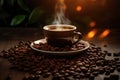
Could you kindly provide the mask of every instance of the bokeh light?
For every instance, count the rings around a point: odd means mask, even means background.
[[[108,29],[104,30],[100,35],[100,38],[104,38],[108,36],[110,33],[110,29]]]
[[[82,6],[78,5],[76,8],[76,11],[80,12],[82,10]]]
[[[94,30],[92,30],[87,34],[87,38],[92,38],[96,35],[97,31],[95,28]]]
[[[96,22],[95,21],[91,21],[89,24],[90,27],[95,27],[96,26]]]

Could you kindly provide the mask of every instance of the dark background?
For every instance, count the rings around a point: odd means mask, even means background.
[[[65,0],[65,4],[67,5],[66,16],[68,18],[71,20],[72,24],[80,26],[84,26],[87,27],[89,22],[91,21],[95,21],[97,23],[96,26],[102,28],[100,27],[105,28],[105,27],[109,28],[118,28],[119,30],[120,20],[120,10],[119,6],[120,2],[119,0],[105,0],[107,2],[103,3],[104,0],[97,0],[95,2],[91,0],[84,0],[84,4],[82,0]],[[48,24],[53,21],[54,16],[55,12],[55,5],[57,1],[58,0],[24,0],[25,4],[26,5],[30,8],[31,12],[34,8],[39,7],[41,7],[42,11],[43,9],[45,13],[40,17],[39,24],[36,25],[36,23],[32,24],[25,25],[27,21],[27,19],[21,23],[22,24],[15,26],[11,26],[14,27],[21,27],[25,26],[32,27],[39,27],[40,25],[42,26]],[[3,1],[5,1],[3,6],[2,7],[3,11],[9,15],[5,18],[6,20],[6,24],[0,16],[0,27],[11,27],[10,23],[13,17],[17,14],[24,14],[28,15],[31,14],[23,10],[15,3],[14,6],[10,7],[10,6],[7,2],[9,1],[5,0]],[[76,10],[77,5],[81,5],[82,7],[82,11],[78,12]]]

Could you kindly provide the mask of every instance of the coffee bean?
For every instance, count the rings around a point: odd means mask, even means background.
[[[111,53],[107,53],[107,56],[111,56],[113,54]]]
[[[100,68],[99,71],[100,74],[104,74],[105,70],[102,68]]]
[[[114,53],[113,55],[114,57],[118,57],[120,55],[118,53]]]
[[[52,74],[49,72],[45,73],[43,75],[44,78],[47,78]]]
[[[77,63],[77,66],[83,66],[83,63],[79,62],[81,63]]]
[[[119,80],[119,75],[110,75],[110,80]]]
[[[95,79],[94,75],[91,74],[89,78],[89,80],[94,80]]]
[[[75,71],[77,72],[81,72],[81,69],[80,68],[76,68]]]
[[[119,67],[120,67],[120,63],[117,63],[116,66]]]
[[[90,73],[88,71],[86,74],[85,72],[85,77],[88,77],[86,78],[90,77]]]
[[[88,69],[85,67],[80,67],[80,68],[83,73],[87,73]]]
[[[120,67],[117,67],[117,71],[120,72]]]
[[[13,48],[11,48],[8,50],[2,52],[4,56],[3,57],[9,60],[10,63],[12,63],[13,69],[18,69],[22,71],[27,71],[25,72],[31,73],[34,75],[38,75],[39,77],[37,78],[34,76],[29,75],[29,78],[25,77],[26,80],[37,80],[40,76],[44,76],[42,77],[47,78],[52,75],[53,76],[53,80],[61,80],[59,79],[67,80],[67,79],[69,80],[69,77],[73,79],[74,80],[76,80],[80,78],[89,78],[90,80],[94,80],[94,77],[98,75],[99,74],[103,74],[108,75],[113,72],[114,72],[115,68],[118,72],[120,72],[119,68],[120,63],[117,56],[113,59],[115,60],[106,60],[105,58],[106,54],[110,57],[112,53],[111,52],[109,56],[109,51],[102,51],[101,47],[98,47],[94,45],[96,44],[90,45],[90,47],[88,49],[82,52],[80,53],[82,54],[72,57],[74,56],[65,57],[49,56],[41,54],[35,51],[30,48],[30,42],[26,42],[22,41],[20,43]],[[45,43],[47,44],[41,44],[35,45],[37,48],[45,50],[56,51],[71,51],[71,47],[70,46],[67,46],[63,48],[54,47]],[[80,44],[78,43],[73,46],[71,46],[75,48],[78,50],[84,48],[84,45],[80,43]],[[114,56],[116,55],[114,54],[113,54]]]
[[[97,76],[99,73],[100,72],[94,71],[93,74],[95,76]]]
[[[115,61],[119,61],[120,59],[120,58],[114,58]]]
[[[67,77],[69,76],[69,73],[64,73],[64,76]]]
[[[111,80],[110,77],[104,77],[104,80]]]
[[[79,74],[80,78],[85,78],[85,74],[83,73],[81,73]]]
[[[106,70],[105,73],[105,75],[110,75],[110,71],[108,70]]]
[[[67,72],[71,75],[72,75],[76,72],[72,71]]]
[[[115,69],[114,68],[110,68],[110,72],[113,73]]]

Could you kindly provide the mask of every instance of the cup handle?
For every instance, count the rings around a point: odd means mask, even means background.
[[[83,35],[79,32],[74,31],[74,36],[78,36],[78,39],[74,42],[71,44],[73,45],[77,43],[81,40],[82,36]]]

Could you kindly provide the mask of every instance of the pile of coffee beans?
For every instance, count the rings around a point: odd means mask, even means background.
[[[18,44],[12,48],[11,48],[8,50],[3,50],[0,55],[5,58],[9,60],[9,61],[12,65],[11,69],[13,69],[23,71],[26,73],[29,73],[22,79],[25,80],[37,80],[42,76],[43,78],[47,78],[51,77],[51,79],[49,80],[80,80],[86,78],[89,80],[94,80],[94,78],[100,74],[109,75],[110,75],[112,76],[106,78],[103,80],[110,80],[110,78],[116,79],[114,80],[119,80],[119,75],[112,75],[110,74],[112,73],[115,71],[120,72],[120,63],[119,59],[120,53],[116,53],[113,55],[117,57],[116,58],[111,60],[106,60],[105,57],[108,56],[112,56],[109,54],[113,54],[107,51],[103,51],[100,47],[95,46],[95,44],[91,43],[90,42],[90,47],[86,50],[80,53],[80,55],[75,56],[71,56],[63,57],[46,55],[40,54],[40,53],[33,50],[32,50],[30,46],[31,42],[27,41],[28,42],[22,41],[20,41],[19,44]],[[46,47],[49,47],[46,45],[45,43]],[[76,45],[78,45],[77,43]],[[55,50],[56,52],[56,49]]]
[[[85,44],[78,42],[78,43],[72,46],[58,47],[52,46],[47,43],[44,43],[34,44],[33,47],[39,49],[39,50],[50,51],[61,51],[59,52],[66,51],[73,51],[80,50],[84,48],[85,48]]]

